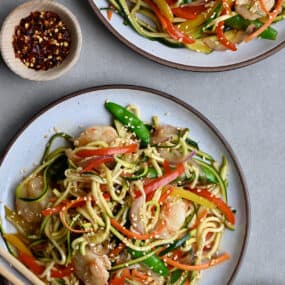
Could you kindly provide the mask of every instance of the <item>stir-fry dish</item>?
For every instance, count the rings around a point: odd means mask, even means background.
[[[189,129],[161,124],[156,116],[147,125],[139,119],[139,110],[135,105],[125,107],[108,101],[104,105],[113,117],[113,126],[95,125],[84,130],[78,137],[74,138],[64,133],[55,133],[49,140],[39,165],[18,184],[15,193],[15,210],[5,207],[6,218],[17,229],[17,233],[7,233],[1,225],[1,234],[10,252],[47,284],[121,285],[126,284],[197,284],[204,270],[209,270],[230,259],[230,255],[222,248],[221,243],[225,230],[234,230],[235,220],[235,211],[227,204],[227,161],[224,156],[219,163],[209,154],[200,150],[198,144],[190,136]],[[60,138],[63,142],[61,147],[55,147],[54,142]]]
[[[136,32],[142,36],[152,40],[156,40],[171,47],[185,47],[189,49],[207,54],[215,50],[227,50],[236,51],[238,43],[248,42],[255,38],[259,37],[263,39],[275,40],[279,32],[270,25],[284,19],[285,15],[285,0],[108,0],[110,5],[107,9],[108,18],[111,19],[112,11],[114,11],[123,17],[124,23],[132,27]]]

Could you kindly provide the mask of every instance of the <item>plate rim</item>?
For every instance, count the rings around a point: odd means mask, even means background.
[[[83,95],[87,93],[105,90],[120,89],[126,89],[146,92],[169,100],[183,107],[194,115],[209,127],[218,138],[228,152],[236,169],[241,184],[245,202],[245,228],[244,237],[242,243],[241,251],[238,257],[237,263],[231,275],[227,285],[231,284],[237,275],[245,256],[248,245],[251,222],[251,217],[250,202],[248,188],[245,177],[238,159],[229,143],[218,129],[210,120],[194,107],[181,99],[178,98],[163,91],[147,87],[137,85],[125,84],[108,84],[106,85],[100,85],[82,89],[68,94],[55,100],[41,108],[41,109],[30,117],[16,132],[12,137],[6,146],[0,157],[0,167],[2,167],[3,162],[16,141],[33,122],[42,115],[54,107],[70,99]]]
[[[151,60],[160,64],[180,70],[199,72],[219,72],[232,70],[244,67],[256,63],[265,59],[276,53],[281,50],[285,47],[285,40],[284,40],[276,46],[265,52],[257,56],[237,63],[225,65],[210,67],[212,66],[199,66],[187,65],[163,59],[148,52],[138,47],[119,33],[103,15],[100,10],[95,3],[94,0],[88,0],[89,4],[103,25],[118,39],[129,48],[139,54]]]

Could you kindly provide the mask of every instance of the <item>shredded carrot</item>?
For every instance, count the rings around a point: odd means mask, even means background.
[[[146,234],[139,234],[131,231],[120,225],[120,223],[114,219],[110,219],[112,226],[113,226],[119,231],[125,235],[129,238],[133,238],[139,240],[146,240],[155,237],[158,233],[157,231],[155,232],[150,233]]]
[[[124,245],[126,244],[120,243],[117,247],[112,250],[109,255],[111,257],[115,257],[119,255],[126,246]]]
[[[141,281],[145,281],[144,282],[149,279],[149,276],[148,275],[141,272],[135,269],[133,269],[132,272],[133,277]]]
[[[205,208],[205,210],[201,212],[201,213],[198,217],[195,223],[190,229],[191,230],[192,230],[198,227],[202,220],[208,215],[208,212]]]
[[[67,222],[66,223],[65,213],[71,208],[83,206],[88,200],[89,199],[93,201],[90,197],[80,197],[80,198],[73,200],[68,204],[63,207],[59,213],[60,217],[61,220],[64,226],[70,231],[74,233],[86,233],[91,231],[91,229],[75,229],[69,226]]]
[[[173,191],[174,189],[175,188],[166,186],[165,188],[164,186],[163,192],[159,200],[159,203],[163,203],[169,196]]]
[[[229,254],[225,253],[216,258],[214,259],[213,259],[207,263],[200,264],[196,265],[191,265],[183,264],[173,260],[173,259],[167,257],[163,257],[163,261],[170,265],[171,265],[179,269],[187,271],[195,271],[204,270],[219,264],[229,259],[231,259],[230,258]]]
[[[264,1],[262,0],[258,0],[260,6],[262,10],[265,14],[269,15],[270,12],[268,10],[265,5]]]
[[[110,21],[112,18],[113,13],[113,9],[111,8],[107,10],[107,19]]]
[[[270,13],[269,14],[267,22],[261,27],[258,29],[253,33],[248,36],[245,40],[245,42],[248,42],[257,37],[271,25],[274,20],[280,12],[282,7],[283,1],[284,0],[278,0],[273,11]]]
[[[130,269],[128,268],[124,268],[121,272],[120,277],[126,278],[130,278],[131,276]]]

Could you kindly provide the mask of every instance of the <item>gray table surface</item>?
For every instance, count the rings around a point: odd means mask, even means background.
[[[284,50],[263,61],[241,69],[220,73],[196,73],[177,70],[163,66],[146,59],[132,51],[122,44],[106,30],[93,13],[86,0],[63,0],[59,1],[71,9],[78,17],[84,37],[82,53],[77,66],[60,79],[50,82],[40,83],[23,80],[12,73],[0,58],[0,154],[2,154],[8,142],[25,121],[47,104],[67,94],[84,88],[106,84],[130,84],[146,86],[167,92],[187,102],[200,111],[215,124],[224,135],[233,148],[238,157],[247,180],[251,202],[251,212],[252,220],[248,248],[243,263],[233,284],[248,285],[252,284],[265,285],[276,285],[285,284],[285,245],[284,241],[285,229],[284,209],[285,191],[284,172],[285,166],[285,149],[284,145],[285,135],[285,80]],[[11,9],[25,1],[13,0],[0,0],[0,25]]]

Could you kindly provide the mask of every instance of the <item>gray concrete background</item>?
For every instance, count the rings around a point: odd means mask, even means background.
[[[86,0],[60,0],[60,2],[70,8],[78,17],[84,37],[81,57],[76,67],[66,75],[55,81],[43,83],[30,82],[19,78],[10,71],[0,58],[0,154],[2,154],[8,142],[25,121],[47,104],[67,94],[85,88],[105,84],[130,84],[146,86],[167,92],[187,102],[200,111],[222,132],[237,154],[247,180],[251,202],[252,223],[248,248],[244,261],[234,283],[236,285],[276,285],[285,284],[285,245],[284,241],[285,229],[284,209],[285,193],[284,171],[285,167],[285,106],[284,102],[285,88],[284,75],[285,77],[284,50],[261,62],[241,69],[220,73],[197,73],[175,70],[150,61],[135,53],[122,44],[106,30],[93,13]],[[0,25],[11,9],[25,1],[13,0],[0,0]]]

